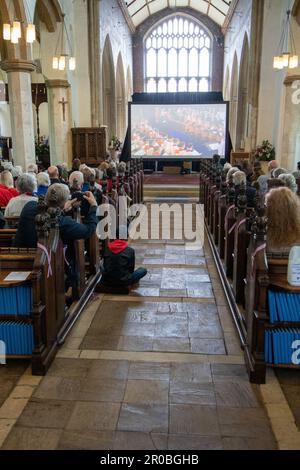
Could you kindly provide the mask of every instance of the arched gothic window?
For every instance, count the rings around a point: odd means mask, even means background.
[[[200,23],[189,17],[182,15],[177,15],[164,20],[155,26],[148,34],[145,38],[145,91],[150,92],[188,92],[209,91],[211,87],[212,40],[209,34]]]

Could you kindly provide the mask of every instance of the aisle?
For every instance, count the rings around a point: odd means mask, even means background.
[[[128,297],[98,296],[89,306],[58,355],[46,377],[42,379],[20,413],[3,445],[2,449],[177,449],[275,449],[276,445],[267,417],[256,393],[257,389],[249,384],[242,354],[208,246],[202,248],[182,242],[149,241],[133,244],[136,250],[137,264],[147,266],[149,274]]]

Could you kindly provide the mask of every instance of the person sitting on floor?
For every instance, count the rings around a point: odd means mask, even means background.
[[[135,252],[133,248],[129,247],[128,242],[117,235],[117,238],[109,243],[104,252],[103,258],[102,275],[101,285],[112,287],[128,287],[138,283],[141,279],[147,275],[147,270],[144,268],[139,268],[135,271]],[[127,227],[124,227],[124,231],[127,231]],[[120,232],[121,234],[121,227]]]

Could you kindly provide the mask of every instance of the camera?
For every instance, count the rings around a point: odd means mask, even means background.
[[[84,197],[84,193],[83,193],[79,191],[75,192],[72,195],[72,199],[77,199],[78,202],[83,202],[85,200]]]

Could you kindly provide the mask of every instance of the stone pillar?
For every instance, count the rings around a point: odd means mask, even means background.
[[[293,76],[287,76],[284,82],[285,87],[286,87],[284,116],[281,161],[281,166],[295,172],[297,162],[300,160],[300,104],[293,101],[293,95],[296,90],[291,86],[296,82],[300,83],[300,75],[295,75]]]
[[[250,47],[249,66],[249,86],[248,90],[249,106],[248,122],[249,138],[247,142],[247,150],[255,150],[257,143],[258,119],[259,97],[259,91],[261,76],[260,77],[261,69],[261,61],[262,49],[263,33],[264,11],[264,0],[253,0],[252,6],[251,23],[251,31],[250,35],[251,39]]]
[[[35,63],[31,61],[16,59],[6,60],[1,63],[1,68],[7,72],[11,121],[14,164],[22,166],[23,170],[26,170],[28,165],[36,162],[35,151],[35,143],[33,117],[32,102],[31,79],[30,75],[35,69]]]
[[[88,0],[87,6],[88,12],[88,37],[89,51],[90,83],[91,109],[91,117],[92,127],[96,127],[100,126],[101,120],[101,108],[100,93],[102,80],[100,70],[100,59],[101,55],[100,44],[100,30],[99,26],[100,22],[100,1]]]
[[[72,126],[71,106],[70,101],[71,100],[70,85],[67,80],[59,79],[53,79],[45,81],[48,92],[49,125],[50,134],[49,136],[50,150],[51,164],[55,165],[63,163],[70,165],[72,159],[71,142],[71,134],[70,130]]]

